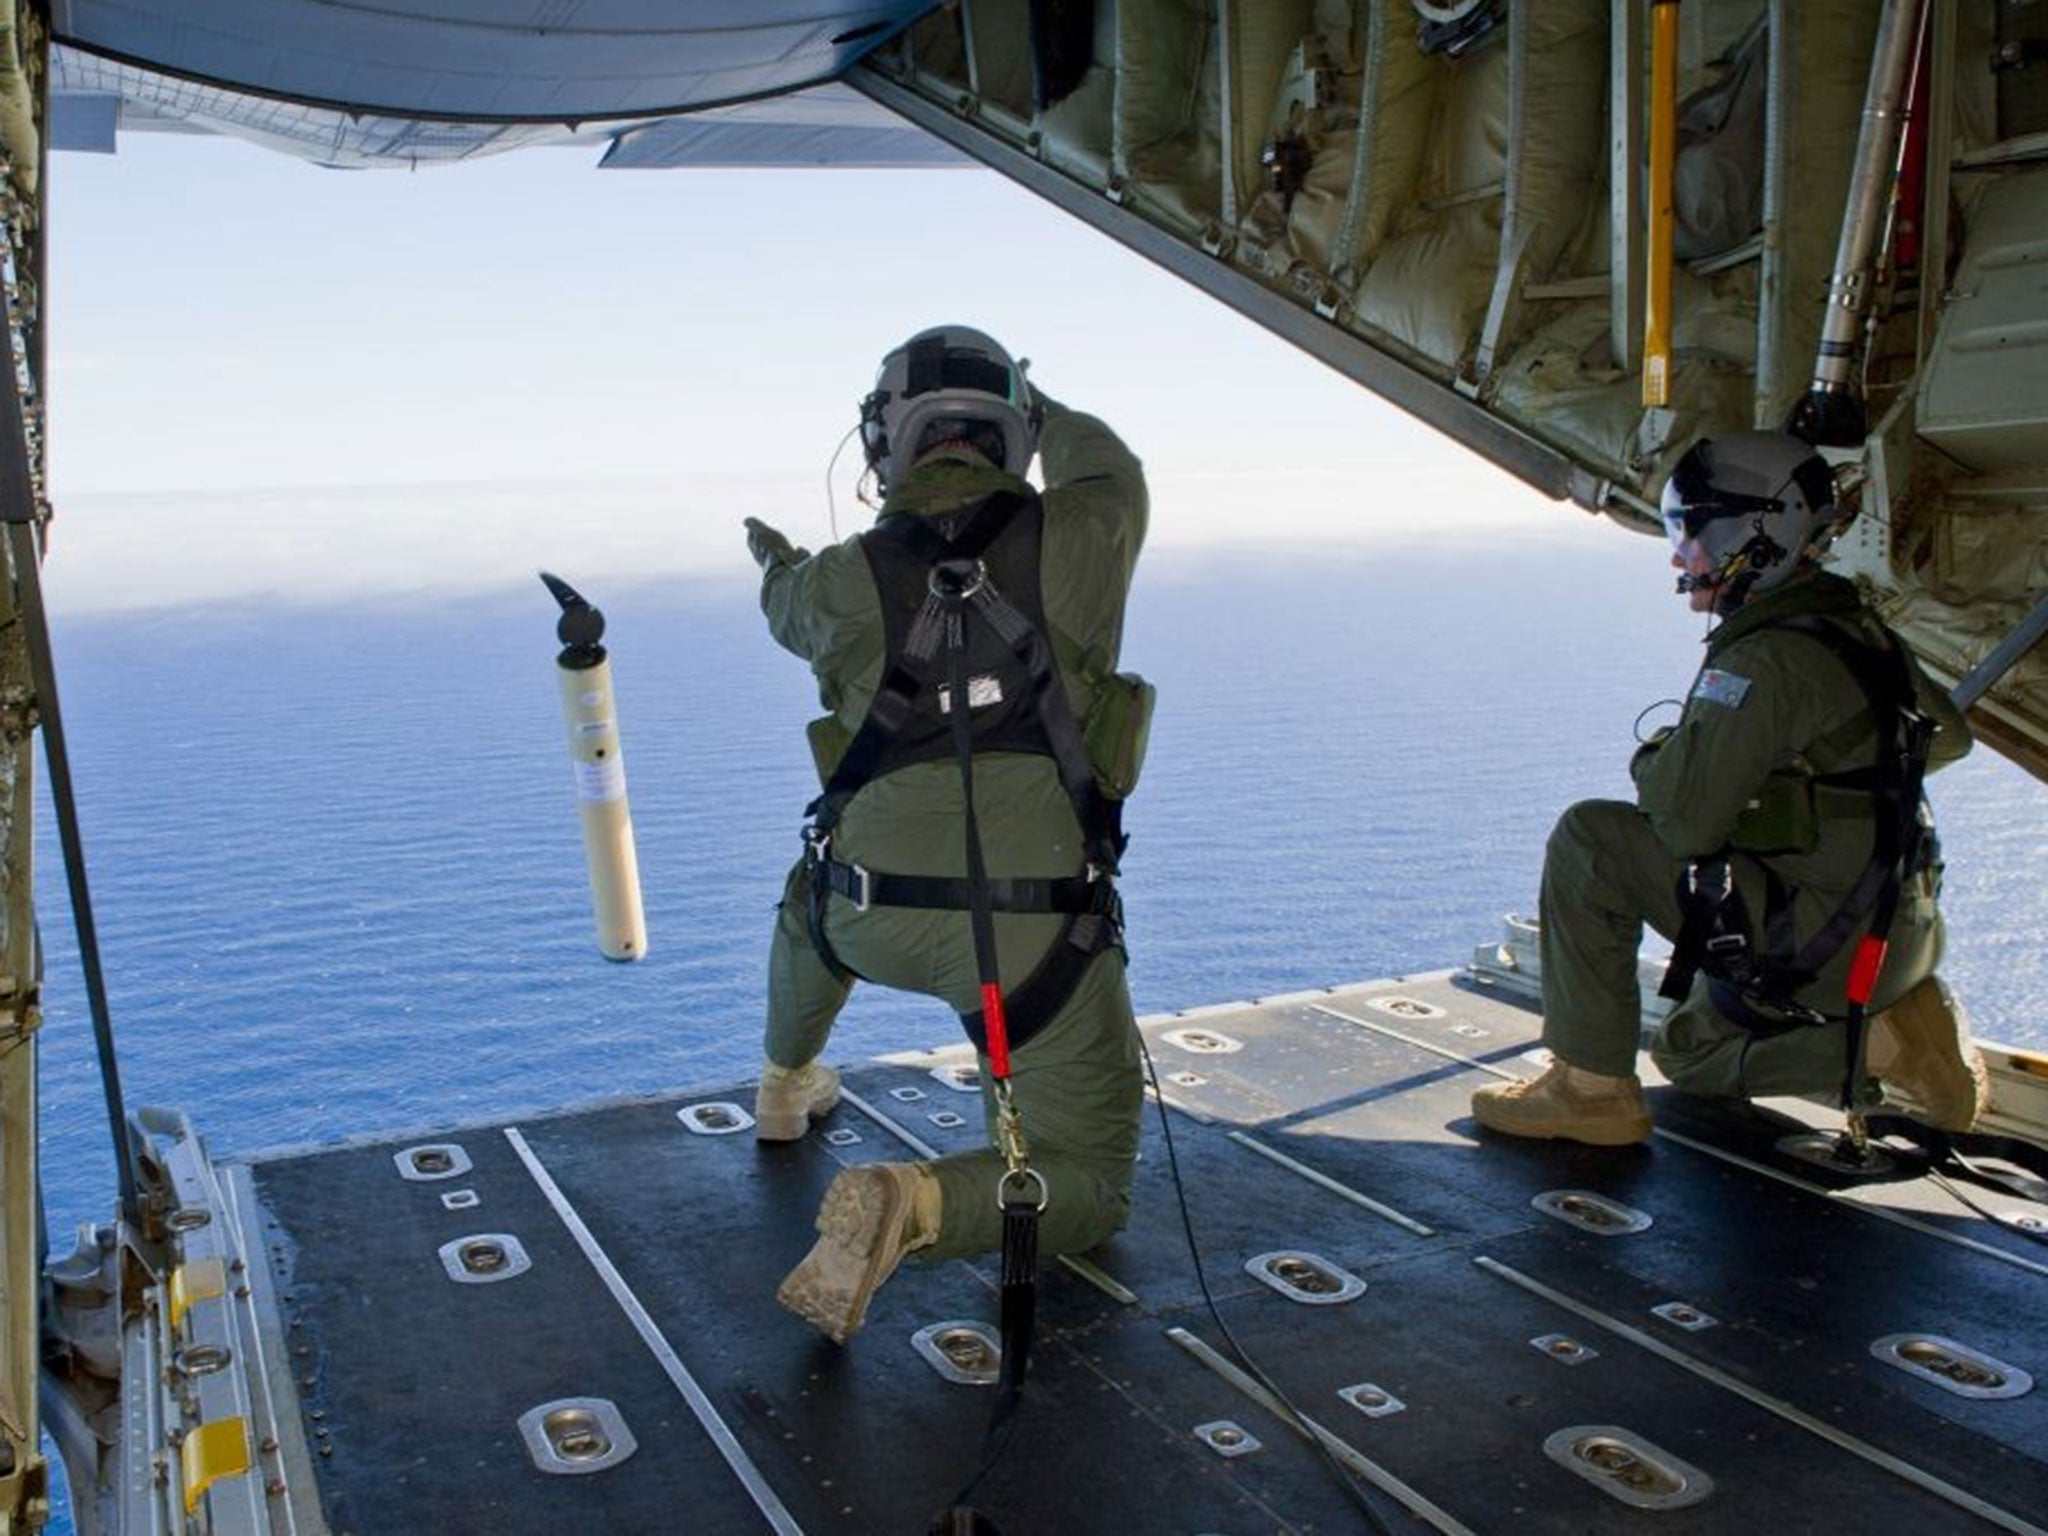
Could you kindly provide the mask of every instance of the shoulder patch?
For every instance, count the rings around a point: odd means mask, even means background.
[[[1691,695],[1693,699],[1703,700],[1734,709],[1741,707],[1751,686],[1750,679],[1734,673],[1717,669],[1705,669],[1699,675]]]

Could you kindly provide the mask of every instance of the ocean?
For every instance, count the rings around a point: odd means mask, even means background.
[[[750,580],[668,577],[588,586],[607,616],[650,935],[645,961],[616,966],[596,951],[553,672],[553,605],[538,581],[492,592],[283,604],[240,596],[193,607],[58,618],[55,647],[127,1102],[187,1110],[217,1154],[438,1126],[598,1098],[728,1082],[757,1068],[766,940],[812,780],[801,728],[816,706],[808,670],[766,638]],[[1698,660],[1700,627],[1674,597],[1651,542],[1610,532],[1590,540],[1503,539],[1149,555],[1131,604],[1124,661],[1160,688],[1150,758],[1127,818],[1130,985],[1142,1013],[1459,964],[1513,912],[1533,911],[1544,836],[1564,805],[1590,795],[1626,796],[1633,723],[1646,704],[1682,695]],[[1985,1036],[2048,1046],[2048,890],[2037,877],[2048,842],[2048,789],[1982,748],[1931,786],[1948,858],[1949,976]],[[48,973],[42,1047],[45,1193],[53,1252],[112,1209],[113,1173],[56,837],[44,805],[37,880]],[[951,1039],[958,1025],[939,1003],[861,990],[829,1053],[840,1060]]]

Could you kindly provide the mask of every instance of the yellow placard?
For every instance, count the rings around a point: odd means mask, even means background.
[[[188,1433],[180,1448],[185,1511],[190,1516],[213,1484],[222,1479],[247,1473],[252,1467],[247,1421],[238,1416],[199,1425]]]
[[[226,1278],[224,1262],[220,1257],[209,1257],[182,1264],[173,1269],[169,1286],[169,1319],[171,1328],[175,1331],[191,1307],[199,1302],[220,1297],[226,1293]]]

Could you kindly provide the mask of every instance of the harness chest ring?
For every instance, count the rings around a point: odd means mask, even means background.
[[[964,560],[942,560],[931,566],[927,579],[928,592],[933,597],[949,601],[964,601],[975,596],[986,586],[988,577],[986,562],[976,557],[971,564]]]

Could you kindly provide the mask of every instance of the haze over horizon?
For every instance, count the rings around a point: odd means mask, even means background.
[[[51,168],[50,443],[57,525],[49,581],[64,610],[82,613],[261,595],[309,602],[389,589],[479,590],[527,580],[538,563],[599,576],[746,572],[739,521],[762,515],[811,548],[829,538],[825,472],[885,349],[924,325],[952,319],[982,326],[1024,357],[1049,394],[1106,419],[1145,460],[1154,493],[1153,550],[1266,548],[1286,559],[1341,545],[1498,537],[1619,537],[1611,524],[1549,501],[1366,391],[990,171],[596,171],[587,151],[546,149],[418,172],[329,172],[233,141],[130,135],[115,157],[62,154]],[[842,534],[871,517],[853,498],[861,457],[849,444],[832,476]],[[1662,555],[1641,541],[1653,580]]]

